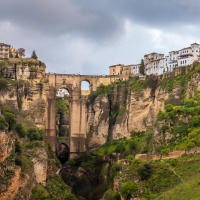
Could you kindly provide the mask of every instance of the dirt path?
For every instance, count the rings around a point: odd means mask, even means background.
[[[155,155],[157,154],[149,155],[149,156],[145,154],[138,154],[134,157],[137,158],[138,158],[145,161],[146,160],[150,160],[165,159],[176,158],[180,157],[184,154],[186,153],[187,154],[200,153],[200,147],[196,147],[192,148],[192,149],[188,151],[182,150],[175,150],[168,153],[170,154],[166,155]]]
[[[0,199],[3,200],[12,200],[15,196],[17,193],[20,186],[21,186],[20,177],[21,168],[19,166],[15,171],[15,176],[12,178],[10,188],[9,186],[8,190],[1,194],[0,195]]]

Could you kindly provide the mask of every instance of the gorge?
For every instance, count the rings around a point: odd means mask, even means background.
[[[100,76],[57,74],[49,74],[44,71],[46,67],[44,63],[35,59],[27,59],[12,58],[8,60],[0,62],[0,70],[1,74],[0,81],[0,129],[1,133],[0,144],[0,175],[2,179],[0,199],[56,199],[137,199],[161,199],[163,194],[188,179],[187,175],[181,172],[180,166],[185,162],[193,168],[192,162],[197,168],[191,172],[187,173],[199,179],[197,164],[200,162],[198,155],[188,156],[173,160],[163,161],[145,161],[153,154],[157,154],[160,158],[164,157],[174,150],[182,150],[186,151],[199,146],[199,114],[200,66],[198,62],[190,66],[175,68],[173,72],[158,76],[152,75],[140,78],[136,76]],[[64,98],[56,97],[56,91],[61,88],[66,89],[70,94]],[[81,91],[81,81],[88,81],[91,91]],[[140,154],[145,154],[148,158],[144,161],[134,158]],[[54,175],[60,168],[59,176]],[[130,194],[125,190],[130,187]],[[160,186],[155,180],[160,180]],[[176,174],[172,170],[177,170]]]

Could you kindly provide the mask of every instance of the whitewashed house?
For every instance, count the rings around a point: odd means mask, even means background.
[[[139,71],[140,65],[141,64],[135,64],[133,65],[132,66],[132,74],[137,75],[141,74],[140,73]]]
[[[164,54],[159,54],[154,52],[149,54],[144,55],[144,60],[145,70],[145,74],[147,75],[154,74],[159,75],[163,73],[164,65]]]

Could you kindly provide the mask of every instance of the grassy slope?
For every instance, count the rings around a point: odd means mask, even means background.
[[[170,190],[164,193],[157,198],[155,199],[159,200],[163,199],[178,200],[176,199],[182,200],[186,200],[184,199],[191,200],[200,199],[200,175],[199,171],[200,167],[200,154],[193,154],[191,155],[186,155],[181,157],[181,158],[166,160],[165,162],[169,164],[175,165],[173,168],[176,174],[182,178],[183,182]]]
[[[200,199],[200,175],[187,182],[181,184],[175,187],[171,190],[167,192],[164,193],[157,198],[155,199],[158,200],[164,199],[167,200],[178,200],[195,200]]]

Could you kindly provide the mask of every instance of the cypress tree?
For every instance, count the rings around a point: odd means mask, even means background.
[[[35,52],[35,50],[33,50],[31,57],[31,58],[36,59],[38,58]]]
[[[146,74],[144,73],[145,69],[144,62],[142,58],[141,60],[141,64],[140,65],[139,71],[142,75]]]

